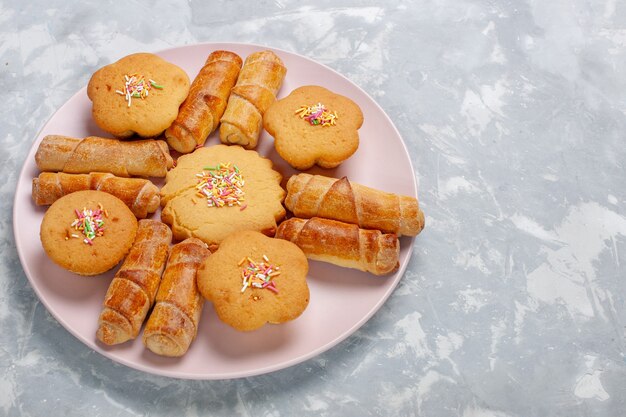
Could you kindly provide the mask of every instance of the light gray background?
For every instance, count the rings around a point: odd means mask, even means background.
[[[626,155],[626,3],[615,0],[519,0],[345,1],[165,1],[137,2],[40,0],[27,2],[0,1],[0,101],[1,105],[0,264],[0,416],[188,416],[211,415],[238,416],[417,416],[507,417],[518,416],[618,416],[626,414],[625,312],[626,244],[626,184],[624,162]],[[12,203],[17,175],[36,134],[58,107],[87,82],[93,71],[125,54],[209,41],[234,41],[264,44],[302,54],[340,71],[372,95],[395,122],[410,151],[428,226],[417,239],[409,268],[392,297],[368,323],[340,345],[305,363],[264,376],[228,381],[184,381],[149,375],[117,364],[88,349],[51,318],[30,287],[18,260],[12,234]]]

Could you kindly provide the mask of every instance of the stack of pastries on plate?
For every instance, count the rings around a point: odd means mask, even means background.
[[[277,98],[288,69],[276,53],[266,50],[252,53],[244,59],[230,51],[213,51],[191,82],[183,69],[151,53],[132,54],[94,72],[87,89],[95,125],[113,137],[45,135],[34,156],[40,173],[32,182],[32,199],[37,206],[48,206],[41,224],[40,235],[43,248],[52,261],[75,274],[89,276],[101,274],[120,265],[108,287],[97,323],[96,338],[105,345],[115,345],[137,338],[143,329],[142,341],[147,348],[160,356],[184,356],[196,336],[205,299],[211,302],[220,320],[237,330],[248,331],[293,320],[302,314],[309,304],[308,258],[379,275],[390,274],[398,268],[400,244],[398,235],[417,236],[425,222],[416,198],[380,191],[343,178],[299,173],[288,178],[285,190],[271,160],[254,151],[264,129],[274,138],[275,152],[296,170],[336,167],[356,153],[364,114],[354,101],[318,85],[300,86],[281,99]],[[221,144],[206,145],[208,137],[217,130]]]

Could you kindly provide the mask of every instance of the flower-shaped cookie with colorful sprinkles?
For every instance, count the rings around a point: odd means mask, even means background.
[[[308,305],[310,295],[306,279],[308,271],[308,262],[306,256],[298,246],[286,240],[270,238],[258,232],[250,231],[241,231],[229,235],[222,243],[217,251],[207,258],[198,270],[197,281],[199,291],[206,299],[212,302],[219,318],[227,324],[240,331],[251,331],[261,327],[267,323],[278,324],[293,320],[302,314]]]
[[[274,137],[274,145],[278,154],[293,167],[300,170],[306,170],[316,164],[324,168],[334,168],[354,154],[359,146],[358,129],[363,125],[363,113],[357,104],[350,99],[319,86],[303,86],[292,91],[288,96],[273,103],[264,115],[263,124],[268,133]]]
[[[153,54],[147,53],[136,53],[122,58],[116,62],[102,67],[92,75],[87,88],[87,94],[93,104],[92,116],[96,124],[103,130],[120,138],[126,138],[136,134],[143,137],[154,137],[160,134],[173,123],[178,114],[179,107],[189,93],[190,83],[188,75],[179,67]]]
[[[282,175],[273,169],[271,160],[260,156],[256,151],[246,150],[239,146],[216,145],[209,147],[202,147],[189,154],[179,157],[175,168],[167,172],[166,181],[160,192],[162,208],[161,216],[164,223],[170,224],[175,240],[183,240],[189,237],[196,237],[207,243],[213,251],[230,233],[241,230],[254,230],[273,237],[278,224],[286,215],[282,202],[286,194],[280,184]]]

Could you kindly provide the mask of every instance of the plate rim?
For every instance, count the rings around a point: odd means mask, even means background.
[[[33,158],[37,147],[41,140],[41,133],[55,116],[60,112],[77,96],[86,90],[86,84],[73,94],[59,107],[54,111],[42,125],[35,136],[17,177],[13,201],[12,218],[13,235],[20,264],[31,288],[35,293],[39,302],[43,304],[49,314],[68,332],[77,339],[87,348],[98,353],[111,361],[148,374],[183,380],[226,380],[263,375],[285,369],[304,362],[321,354],[340,344],[368,322],[380,309],[394,292],[405,273],[414,250],[416,236],[402,238],[408,238],[408,246],[406,259],[396,272],[397,277],[385,292],[364,316],[334,339],[303,354],[293,358],[263,367],[258,367],[251,371],[223,373],[207,375],[191,374],[179,371],[172,371],[168,369],[157,369],[124,358],[114,357],[96,344],[86,340],[86,337],[79,333],[70,326],[49,303],[36,285],[34,285],[30,270],[20,247],[21,239],[17,231],[18,226],[17,221],[19,214],[17,213],[18,191],[20,184],[28,165],[27,161]],[[384,117],[400,140],[403,151],[407,156],[408,163],[411,170],[412,190],[417,199],[418,192],[417,181],[411,155],[403,138],[393,121],[380,105],[359,85],[331,67],[299,53],[261,44],[244,42],[229,42],[201,42],[169,47],[151,53],[160,56],[169,52],[182,49],[199,47],[204,48],[225,49],[230,45],[241,47],[271,50],[280,54],[287,54],[325,68],[355,87],[373,104],[380,114]]]

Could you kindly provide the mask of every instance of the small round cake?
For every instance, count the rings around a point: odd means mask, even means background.
[[[360,107],[351,99],[319,86],[310,85],[300,87],[292,91],[288,96],[273,103],[264,115],[263,124],[268,133],[274,137],[274,145],[278,154],[295,169],[306,170],[316,165],[325,168],[335,168],[355,153],[359,145],[358,129],[363,125],[364,117]]]
[[[277,324],[293,320],[302,314],[309,302],[309,291],[306,279],[308,271],[308,261],[303,251],[294,244],[286,240],[271,238],[255,231],[240,231],[232,234],[224,240],[217,251],[207,258],[197,272],[197,282],[199,291],[206,299],[212,302],[219,318],[227,324],[240,331],[249,331],[257,329],[268,323]]]
[[[147,53],[136,53],[124,57],[114,63],[102,67],[92,75],[87,88],[88,97],[93,102],[92,115],[95,122],[100,128],[120,138],[127,138],[135,134],[144,137],[155,137],[164,131],[176,119],[180,105],[188,95],[190,84],[189,77],[183,69],[153,54]]]
[[[66,269],[77,274],[90,276],[104,273],[119,263],[128,252],[134,240],[137,229],[137,220],[128,207],[118,198],[110,194],[99,191],[88,190],[71,193],[55,201],[46,212],[41,223],[40,236],[44,250],[53,262]]]

